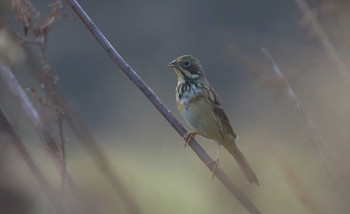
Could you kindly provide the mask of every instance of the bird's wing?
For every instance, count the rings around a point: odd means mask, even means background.
[[[230,134],[235,140],[237,137],[231,126],[229,119],[223,108],[222,104],[217,94],[212,87],[208,86],[210,87],[210,90],[208,90],[209,94],[209,99],[212,103],[212,106],[213,112],[215,115],[216,116],[218,125],[220,126],[223,133],[221,134],[226,137],[226,133]]]

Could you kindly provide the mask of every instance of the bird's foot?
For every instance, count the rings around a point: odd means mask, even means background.
[[[216,160],[212,160],[206,163],[204,163],[212,169],[212,175],[211,179],[213,180],[215,175],[216,170],[219,165],[219,158],[214,159]]]
[[[199,134],[198,133],[194,131],[190,131],[188,132],[183,136],[184,142],[184,148],[186,149],[187,144],[190,142],[190,139],[196,137],[194,136]]]

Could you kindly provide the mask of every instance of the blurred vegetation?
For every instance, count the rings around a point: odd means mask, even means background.
[[[331,59],[321,43],[320,35],[314,31],[308,14],[304,14],[293,1],[198,1],[118,1],[103,0],[99,1],[81,1],[82,5],[116,48],[175,114],[179,118],[175,105],[174,91],[177,77],[165,65],[181,54],[193,54],[202,61],[207,77],[220,96],[239,136],[238,144],[257,173],[261,186],[248,186],[229,154],[221,152],[220,165],[264,213],[349,213],[350,189],[349,147],[350,108],[349,95],[350,77],[339,71],[337,63]],[[63,5],[53,25],[46,18],[52,15],[54,1],[37,0],[31,2],[36,10],[32,16],[38,24],[51,27],[44,41],[45,56],[39,46],[20,39],[15,34],[25,35],[23,27],[12,10],[10,1],[0,1],[0,62],[9,65],[41,114],[54,137],[59,139],[60,131],[52,102],[45,77],[36,74],[44,72],[43,65],[48,65],[51,79],[61,94],[84,118],[107,159],[131,198],[143,213],[246,213],[245,209],[233,198],[217,180],[211,180],[211,174],[190,149],[184,150],[182,140],[142,95],[115,66],[72,12]],[[63,125],[66,167],[81,193],[79,198],[66,186],[64,193],[64,202],[67,213],[129,213],[121,197],[116,194],[92,156],[85,148],[64,117]],[[38,182],[14,148],[0,132],[0,213],[55,213],[54,209]],[[52,185],[59,191],[61,185],[61,175],[18,103],[0,78],[0,103],[30,154]],[[350,60],[349,28],[348,24],[350,5],[347,0],[308,0],[308,5],[311,13],[317,20],[340,57],[339,61],[348,69]],[[260,51],[263,46],[269,51],[303,105],[307,116],[311,118],[314,129],[310,129],[310,123],[292,101],[285,90],[283,81],[275,76],[270,61]],[[210,155],[215,155],[216,145],[205,139],[197,138]],[[38,35],[27,34],[27,39],[34,42]]]

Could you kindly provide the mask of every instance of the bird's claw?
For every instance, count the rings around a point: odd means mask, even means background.
[[[195,135],[199,134],[196,132],[188,132],[183,136],[184,142],[184,147],[186,150],[186,147],[189,143],[190,139],[195,137]]]
[[[211,179],[213,180],[215,175],[216,170],[219,164],[219,158],[214,159],[216,160],[212,160],[206,163],[205,164],[210,167],[210,165],[214,164],[213,165],[212,170],[212,173],[213,171]]]

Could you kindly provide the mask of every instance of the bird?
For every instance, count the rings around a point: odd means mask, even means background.
[[[232,127],[229,118],[225,112],[221,101],[219,97],[207,80],[202,66],[199,60],[193,56],[189,55],[183,55],[170,62],[168,65],[170,68],[174,69],[178,80],[176,88],[176,105],[181,115],[194,131],[187,132],[183,137],[185,141],[185,145],[189,142],[190,138],[199,135],[212,140],[218,144],[217,155],[213,162],[215,162],[213,170],[213,177],[219,161],[220,148],[221,144],[234,158],[243,174],[250,184],[260,185],[258,179],[253,170],[244,156],[237,146],[236,142],[237,136]]]

